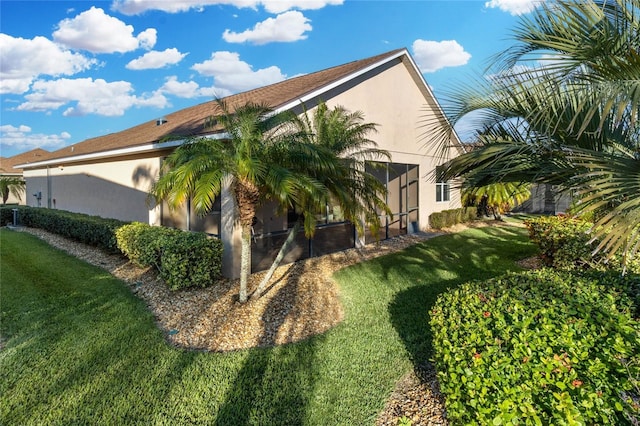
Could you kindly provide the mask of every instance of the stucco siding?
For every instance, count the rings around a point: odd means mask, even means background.
[[[377,132],[369,137],[378,143],[379,148],[389,151],[392,157],[391,162],[398,163],[415,164],[419,166],[420,177],[419,188],[419,228],[426,229],[428,225],[428,218],[431,213],[461,206],[459,191],[452,186],[450,201],[436,202],[436,184],[432,177],[436,166],[444,162],[434,146],[426,144],[424,133],[430,131],[423,123],[431,123],[432,128],[437,121],[442,126],[446,126],[445,122],[436,118],[440,116],[436,103],[417,85],[411,69],[399,60],[395,65],[349,88],[346,92],[338,93],[325,101],[329,107],[340,105],[352,112],[361,111],[364,116],[364,121],[378,124]],[[459,154],[454,148],[447,158]]]
[[[111,162],[74,165],[62,165],[45,169],[25,170],[24,174],[27,179],[27,205],[45,207],[128,221],[138,221],[146,223],[155,223],[154,206],[148,205],[148,191],[158,172],[160,158],[143,158],[137,159],[115,160]],[[41,194],[39,201],[35,194]]]

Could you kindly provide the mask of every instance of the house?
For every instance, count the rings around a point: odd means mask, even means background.
[[[565,192],[559,192],[557,188],[550,184],[533,184],[531,190],[531,197],[513,210],[516,212],[522,212],[536,214],[553,214],[566,213],[571,206],[573,199],[571,195]]]
[[[23,178],[23,168],[16,168],[17,165],[41,161],[49,152],[43,149],[37,148],[36,149],[10,157],[0,157],[0,177]],[[17,197],[10,192],[6,204],[27,204],[28,192],[25,195],[24,190],[20,197]]]
[[[313,241],[307,241],[302,234],[285,262],[365,244],[374,240],[427,229],[430,213],[460,206],[459,192],[446,182],[431,182],[428,177],[437,165],[445,161],[435,147],[424,147],[424,133],[446,131],[451,140],[448,157],[462,153],[462,147],[416,64],[406,49],[400,49],[290,79],[224,98],[230,107],[251,102],[267,104],[277,111],[291,110],[300,114],[304,108],[310,111],[322,100],[329,107],[340,105],[351,111],[363,111],[365,122],[378,123],[378,133],[370,135],[382,149],[389,151],[392,158],[383,171],[376,171],[378,177],[389,189],[388,202],[394,214],[393,219],[385,218],[381,235],[356,235],[354,226],[342,220],[339,209],[329,206]],[[236,222],[233,201],[224,191],[214,210],[204,218],[196,216],[187,203],[181,211],[171,211],[164,205],[149,204],[148,190],[157,177],[162,159],[189,136],[221,135],[224,131],[211,126],[220,110],[215,100],[187,108],[119,132],[86,140],[54,152],[41,161],[23,164],[28,193],[42,193],[42,206],[125,220],[206,232],[222,239],[224,243],[223,273],[229,277],[238,277],[240,258],[240,229]],[[279,215],[272,206],[265,206],[257,215],[254,229],[252,265],[254,271],[264,269],[278,250],[292,221],[288,215]],[[28,205],[37,205],[35,198],[28,198]]]

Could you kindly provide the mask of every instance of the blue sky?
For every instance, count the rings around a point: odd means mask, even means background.
[[[0,1],[0,156],[9,157],[38,147],[51,151],[90,138],[122,130],[192,105],[399,48],[408,48],[437,97],[449,88],[483,69],[490,57],[510,44],[508,37],[520,15],[530,12],[538,0],[504,0],[462,1],[429,0],[415,1],[321,0],[174,0],[54,1]]]

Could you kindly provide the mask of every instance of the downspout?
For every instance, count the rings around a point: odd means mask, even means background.
[[[52,186],[50,170],[50,166],[47,166],[47,208],[51,209],[52,196],[51,191],[52,193]]]
[[[191,201],[190,197],[187,201],[187,206],[186,211],[187,209],[186,216],[186,229],[187,231],[191,231]]]
[[[388,207],[389,197],[389,164],[391,163],[387,163],[385,169],[386,174],[385,181],[385,186],[387,190],[385,196],[385,202]],[[386,214],[385,217],[385,239],[389,239],[389,218]]]

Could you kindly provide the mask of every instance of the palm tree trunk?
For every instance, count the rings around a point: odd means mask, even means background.
[[[247,289],[248,279],[251,269],[251,227],[242,225],[241,248],[241,258],[240,279],[239,302],[244,304],[247,300]]]
[[[260,297],[274,273],[282,261],[286,253],[292,245],[296,235],[299,231],[302,225],[302,223],[299,219],[295,224],[289,231],[289,233],[278,254],[274,260],[270,268],[252,295],[252,299]]]

